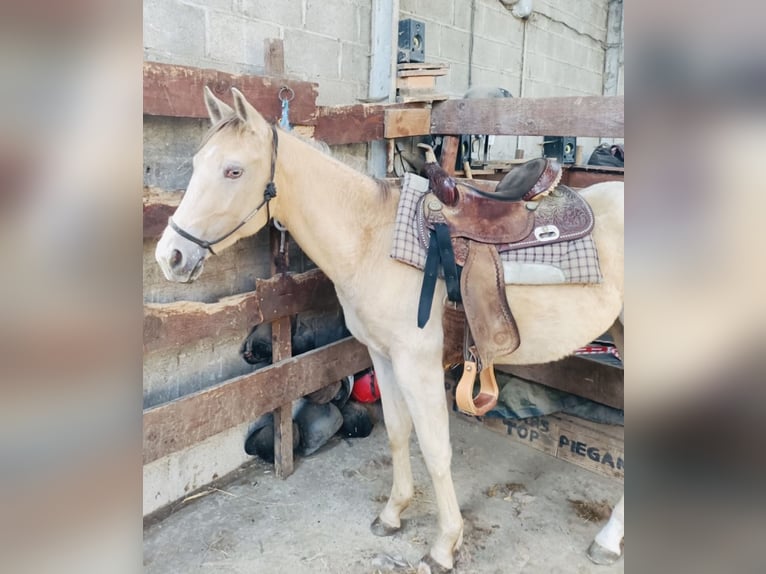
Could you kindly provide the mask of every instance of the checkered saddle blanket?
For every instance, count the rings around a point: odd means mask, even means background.
[[[547,284],[581,284],[600,283],[602,279],[597,251],[592,238],[593,214],[588,204],[584,200],[578,201],[576,209],[571,209],[571,199],[576,192],[565,186],[559,186],[554,194],[541,200],[536,212],[536,228],[552,226],[556,228],[555,238],[546,241],[545,235],[532,231],[528,237],[516,243],[498,246],[506,284],[540,285]],[[423,270],[425,265],[429,240],[429,231],[423,223],[423,198],[428,192],[428,179],[407,172],[403,178],[396,219],[391,257],[399,261]],[[579,229],[577,234],[568,234],[567,229]],[[569,204],[569,209],[562,208]]]

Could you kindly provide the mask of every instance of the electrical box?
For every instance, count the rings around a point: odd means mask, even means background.
[[[425,26],[424,22],[412,19],[399,20],[398,35],[398,50],[397,63],[408,63],[410,62],[421,63],[425,61]]]
[[[545,136],[543,142],[543,156],[547,158],[555,158],[562,164],[574,164],[576,151],[576,137],[570,136]]]

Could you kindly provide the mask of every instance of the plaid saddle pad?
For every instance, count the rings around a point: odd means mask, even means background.
[[[500,252],[500,257],[504,267],[506,284],[555,284],[568,283],[579,284],[598,283],[602,281],[597,250],[590,234],[578,239]],[[422,270],[425,266],[427,246],[422,239],[417,227],[417,205],[419,200],[428,190],[428,180],[411,173],[406,173],[402,180],[402,189],[397,211],[391,257],[397,260]]]

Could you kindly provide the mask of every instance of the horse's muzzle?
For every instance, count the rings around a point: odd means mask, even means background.
[[[167,280],[176,282],[189,283],[197,279],[202,271],[207,252],[197,246],[173,233],[166,232],[159,241],[155,253],[155,257]]]

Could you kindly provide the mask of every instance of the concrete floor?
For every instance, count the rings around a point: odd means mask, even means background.
[[[144,564],[146,573],[163,574],[209,573],[372,574],[385,571],[414,572],[407,564],[416,565],[435,535],[437,519],[431,484],[413,437],[413,470],[416,486],[415,500],[405,514],[405,529],[391,538],[377,538],[368,528],[385,501],[391,485],[390,457],[384,427],[378,424],[371,436],[365,439],[334,439],[311,457],[297,460],[295,473],[285,481],[276,478],[270,466],[257,460],[232,474],[228,483],[184,504],[160,522],[147,526],[144,533]],[[600,525],[580,519],[566,499],[618,502],[623,485],[511,441],[465,420],[452,418],[453,476],[465,522],[464,543],[455,566],[456,574],[546,573],[609,574],[624,571],[624,560],[610,567],[592,565],[584,553]]]

